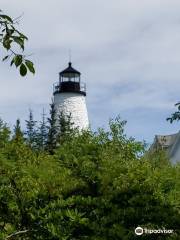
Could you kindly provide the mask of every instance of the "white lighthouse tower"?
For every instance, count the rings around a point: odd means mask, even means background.
[[[55,109],[57,114],[63,113],[66,116],[71,116],[71,120],[75,129],[76,127],[80,130],[89,128],[89,123],[87,110],[85,97],[86,97],[86,84],[81,82],[81,73],[73,68],[71,62],[69,62],[69,66],[66,69],[59,73],[59,82],[55,83],[54,85],[54,89],[53,93],[54,97],[54,103]]]

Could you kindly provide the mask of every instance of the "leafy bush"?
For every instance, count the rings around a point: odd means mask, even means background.
[[[11,137],[6,125],[1,124],[0,139],[0,239],[36,239],[59,240],[86,239],[90,240],[121,239],[125,240],[138,239],[134,232],[135,227],[140,226],[155,229],[163,228],[176,230],[175,234],[169,235],[158,235],[158,239],[178,239],[180,220],[179,208],[180,198],[180,189],[179,165],[171,165],[162,152],[151,154],[145,153],[143,144],[125,136],[123,129],[125,123],[118,118],[114,121],[110,121],[108,132],[100,128],[96,134],[89,130],[80,133],[74,132],[66,136],[59,146],[50,154],[45,150],[38,151],[30,146],[25,139]],[[152,235],[143,235],[140,239],[154,239]]]

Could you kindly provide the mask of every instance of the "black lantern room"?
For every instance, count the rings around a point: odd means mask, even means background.
[[[79,93],[85,95],[86,95],[86,88],[84,83],[81,83],[81,73],[72,67],[72,63],[70,61],[69,64],[67,68],[59,73],[59,82],[55,84],[54,85],[54,94],[58,93],[67,92],[72,92]]]

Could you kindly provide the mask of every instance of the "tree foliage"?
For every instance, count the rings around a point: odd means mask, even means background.
[[[42,116],[42,120],[40,122],[39,129],[37,133],[37,144],[38,149],[42,151],[45,150],[45,149],[47,145],[48,129],[47,123],[46,116],[44,109],[43,108]]]
[[[180,204],[180,179],[179,175],[180,165],[172,165],[165,156],[163,152],[144,154],[144,145],[131,138],[127,138],[123,131],[125,122],[118,118],[114,121],[111,119],[108,132],[100,128],[96,133],[89,130],[80,133],[76,132],[65,138],[50,154],[46,149],[37,152],[24,141],[14,142],[5,123],[1,122],[0,129],[0,239],[9,239],[28,240],[32,239],[55,240],[73,240],[77,239],[100,240],[119,239],[125,240],[138,239],[133,230],[138,226],[154,229],[164,228],[169,229],[174,229],[175,233],[171,235],[158,235],[158,239],[178,239],[180,220],[180,214],[179,210]],[[140,239],[156,239],[154,235],[143,235]],[[15,127],[20,130],[18,122]],[[15,134],[19,136],[19,130]]]
[[[48,119],[48,127],[47,144],[47,149],[49,152],[49,153],[53,154],[57,144],[58,126],[57,128],[56,119],[57,119],[56,116],[57,116],[56,113],[55,106],[53,102],[50,105],[50,117]]]
[[[167,118],[167,121],[171,121],[169,122],[172,123],[175,121],[179,121],[180,119],[180,102],[179,102],[174,105],[177,107],[177,111],[173,113],[170,117]]]
[[[14,141],[17,143],[19,143],[20,141],[20,143],[24,141],[24,135],[22,129],[21,131],[20,119],[17,119],[16,121],[16,125],[14,127],[14,131],[12,139]]]
[[[27,129],[25,133],[26,137],[26,141],[30,147],[36,149],[37,145],[37,129],[36,127],[37,121],[34,120],[33,113],[31,109],[29,111],[29,118],[30,119],[26,120],[26,129]]]
[[[25,54],[24,56],[25,42],[29,39],[24,34],[17,29],[17,24],[19,21],[20,17],[15,19],[11,18],[10,16],[6,15],[0,10],[0,43],[2,47],[3,48],[7,51],[7,55],[3,57],[3,61],[8,60],[10,60],[10,66],[15,65],[16,68],[18,68],[21,76],[25,76],[27,74],[27,70],[34,74],[35,70],[33,62],[27,59]],[[20,52],[17,52],[13,49],[17,49],[17,46],[20,50]]]

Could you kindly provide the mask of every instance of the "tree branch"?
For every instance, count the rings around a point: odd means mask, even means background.
[[[18,235],[26,233],[30,231],[31,230],[21,230],[23,231],[19,231],[11,234],[12,235],[7,236],[5,240],[11,239],[12,238]]]

